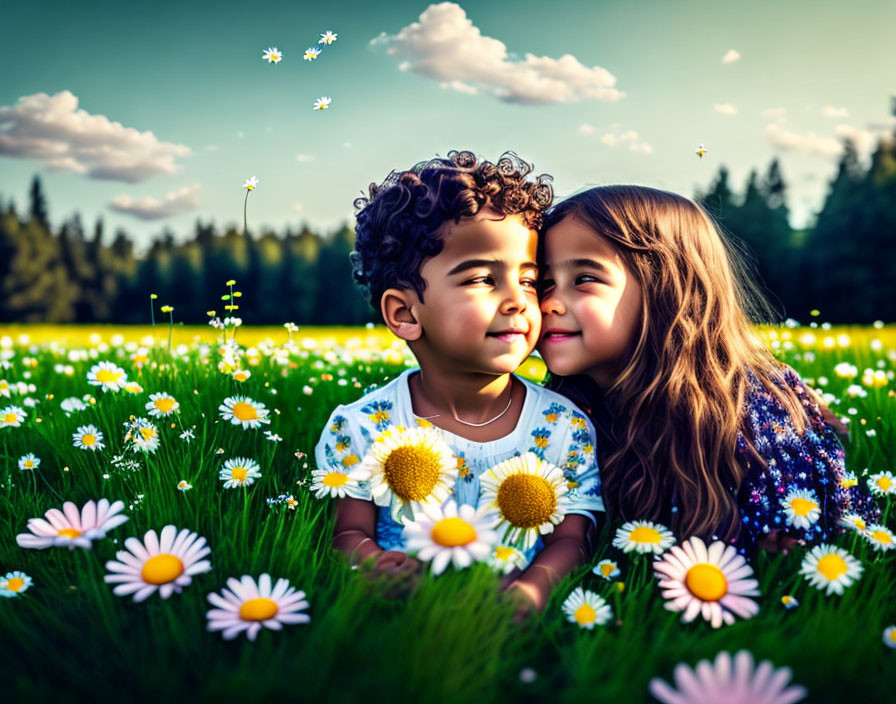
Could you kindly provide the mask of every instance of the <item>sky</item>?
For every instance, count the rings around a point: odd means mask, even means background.
[[[353,219],[352,201],[390,172],[456,149],[468,149],[491,160],[511,150],[553,177],[557,198],[597,184],[638,183],[690,195],[708,186],[723,163],[730,170],[732,187],[740,193],[751,168],[764,172],[774,157],[781,159],[793,226],[806,226],[820,207],[846,137],[853,137],[866,158],[880,134],[892,132],[891,97],[896,95],[896,4],[890,0],[740,0],[600,0],[416,2],[232,2],[74,3],[49,0],[39,3],[3,3],[4,31],[0,60],[7,69],[0,84],[0,199],[26,210],[31,177],[41,175],[54,227],[79,211],[88,230],[102,216],[107,240],[122,227],[142,250],[167,227],[179,242],[192,236],[195,221],[243,227],[244,181],[254,175],[260,182],[247,201],[249,231],[297,229],[303,222],[322,235]],[[261,58],[266,48],[279,48],[283,59],[275,64]],[[322,95],[333,99],[327,110],[311,109]],[[309,46],[322,49],[316,60],[302,59]],[[338,36],[332,44],[317,44],[328,29]]]

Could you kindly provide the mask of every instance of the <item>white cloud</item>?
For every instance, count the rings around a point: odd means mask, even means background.
[[[838,124],[835,129],[835,134],[842,139],[850,139],[854,142],[857,151],[860,156],[864,157],[870,154],[876,147],[880,140],[889,138],[891,131],[885,128],[871,129],[866,129],[854,127],[846,124]]]
[[[577,129],[577,134],[585,136],[594,135],[595,129],[593,126],[586,123],[582,123]]]
[[[293,203],[291,207],[294,212],[302,212],[303,208],[303,204],[298,202],[294,203]]]
[[[727,53],[721,58],[722,62],[727,64],[735,62],[741,60],[741,54],[737,51],[733,49],[729,49]]]
[[[394,35],[381,34],[369,43],[388,46],[387,53],[400,59],[399,70],[408,70],[439,80],[443,88],[466,93],[482,91],[508,103],[537,104],[576,102],[580,100],[615,101],[626,95],[615,88],[616,78],[607,70],[599,66],[587,67],[569,53],[556,58],[526,53],[521,61],[510,55],[505,44],[500,40],[482,35],[458,4],[449,1],[428,6],[416,22],[411,23]]]
[[[138,201],[130,196],[124,195],[117,196],[108,206],[111,210],[131,215],[143,220],[155,220],[168,217],[197,208],[199,201],[196,193],[201,189],[197,183],[166,194],[162,201],[147,195]]]
[[[849,110],[845,107],[836,107],[828,105],[821,109],[821,115],[825,117],[832,118],[841,119],[849,117]]]
[[[192,154],[188,146],[159,141],[151,131],[142,132],[110,120],[103,115],[90,113],[78,107],[78,98],[67,89],[52,95],[39,93],[19,98],[14,106],[0,106],[0,155],[42,161],[49,168],[82,174],[90,178],[137,183],[156,175],[174,173],[181,168],[175,159]]]
[[[777,121],[783,121],[787,115],[787,109],[783,107],[773,107],[762,110],[761,115],[767,119],[773,119]]]
[[[619,133],[608,132],[601,136],[601,142],[610,147],[615,147],[620,145],[624,145],[628,147],[630,151],[647,155],[653,153],[653,149],[651,145],[639,139],[637,131],[632,130]]]
[[[824,157],[836,156],[841,152],[842,146],[840,141],[834,138],[819,136],[812,132],[801,134],[788,130],[777,124],[768,124],[765,129],[764,134],[767,140],[780,149],[786,151],[799,151]]]
[[[717,112],[723,115],[728,116],[733,116],[738,114],[738,108],[732,104],[728,103],[723,103],[721,104],[715,104],[713,109]]]
[[[305,163],[313,161],[317,158],[313,155],[311,155],[300,153],[296,154],[296,160],[301,163]]]
[[[348,141],[345,141],[343,144],[345,148],[352,148],[352,143]]]
[[[214,144],[210,144],[206,146],[206,150],[208,151],[215,152],[219,150],[219,146]]]

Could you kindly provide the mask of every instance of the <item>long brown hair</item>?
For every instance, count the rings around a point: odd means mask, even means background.
[[[581,192],[556,205],[545,217],[544,231],[565,218],[573,217],[613,243],[642,288],[641,320],[612,385],[595,396],[596,388],[581,376],[551,377],[547,385],[589,406],[600,403],[613,423],[602,428],[603,442],[598,442],[601,478],[608,510],[626,520],[647,519],[667,521],[680,536],[735,537],[741,528],[735,495],[746,471],[737,459],[738,430],[743,428],[749,454],[764,465],[745,427],[743,411],[752,375],[788,409],[800,434],[808,421],[798,397],[785,386],[774,383],[781,366],[754,331],[751,323],[770,319],[774,313],[753,282],[744,255],[699,205],[684,197],[656,189],[634,186],[603,186]]]

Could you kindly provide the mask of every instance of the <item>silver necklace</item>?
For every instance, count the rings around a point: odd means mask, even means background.
[[[504,415],[509,409],[512,403],[512,380],[511,383],[511,389],[507,407],[496,416],[490,420],[480,423],[472,423],[459,419],[452,410],[452,415],[456,421],[465,425],[475,427],[480,427],[492,423]],[[437,414],[426,417],[417,416],[419,418],[426,420],[437,417],[440,417],[441,414]],[[422,370],[421,372],[421,382],[422,380]]]

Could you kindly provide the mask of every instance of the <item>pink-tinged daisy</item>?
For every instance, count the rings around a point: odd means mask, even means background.
[[[309,606],[304,591],[296,591],[286,579],[280,578],[272,588],[270,575],[265,573],[260,576],[257,584],[251,576],[245,575],[239,580],[232,578],[227,579],[227,588],[222,589],[220,594],[212,593],[207,596],[208,601],[217,608],[207,611],[207,630],[212,631],[222,631],[223,638],[231,640],[244,631],[250,641],[254,641],[262,626],[274,630],[281,630],[284,624],[310,623],[310,615],[300,612]]]
[[[664,552],[675,543],[675,537],[669,529],[658,523],[640,520],[627,522],[617,530],[613,543],[613,546],[622,550],[627,553],[634,551],[641,554],[650,553],[658,555]]]
[[[321,34],[321,38],[318,40],[318,44],[325,44],[330,45],[337,40],[338,35],[330,30],[327,30],[325,33]]]
[[[125,371],[113,363],[105,361],[102,361],[93,366],[87,375],[87,380],[89,384],[102,387],[103,391],[110,391],[117,392],[123,388],[127,383],[127,376]]]
[[[846,550],[833,545],[826,544],[816,546],[806,554],[802,562],[800,572],[813,586],[829,595],[833,592],[841,596],[844,589],[860,578],[864,568],[860,562],[848,554]]]
[[[663,704],[791,704],[805,698],[808,693],[804,687],[797,685],[787,686],[793,676],[789,667],[775,669],[771,661],[761,661],[757,667],[750,652],[742,650],[733,657],[727,652],[719,652],[713,664],[708,660],[701,660],[693,670],[682,662],[674,668],[675,690],[661,678],[652,678],[648,687],[651,695]]]
[[[20,427],[28,414],[23,409],[14,405],[12,405],[0,410],[0,429],[7,427]]]
[[[153,417],[164,417],[176,412],[179,408],[179,403],[171,396],[164,392],[150,394],[149,401],[145,405],[148,414]]]
[[[576,623],[581,627],[591,630],[597,625],[605,625],[612,617],[612,610],[603,598],[594,592],[578,587],[567,597],[562,606],[562,610],[566,615],[569,622]]]
[[[875,551],[885,552],[896,548],[896,537],[890,529],[881,524],[871,524],[863,534],[867,541],[871,544]]]
[[[282,60],[283,56],[281,52],[275,47],[270,47],[263,52],[262,60],[266,60],[270,63],[278,63]]]
[[[307,48],[303,56],[303,60],[311,61],[315,60],[320,54],[321,50],[314,47]]]
[[[793,489],[780,502],[785,514],[786,520],[789,525],[805,530],[818,521],[820,514],[820,505],[816,495],[813,491],[800,489]]]
[[[219,407],[219,411],[222,419],[231,422],[235,425],[240,425],[244,429],[254,429],[263,424],[269,424],[268,411],[264,404],[243,396],[227,397]]]
[[[25,573],[20,571],[10,571],[0,578],[0,597],[14,598],[25,592],[33,583],[32,578]]]
[[[493,529],[497,522],[497,515],[486,507],[476,508],[467,504],[459,505],[451,498],[441,507],[434,505],[425,505],[413,521],[404,520],[403,536],[406,540],[406,551],[417,553],[417,559],[431,563],[432,574],[436,576],[442,573],[451,562],[456,570],[466,568],[475,561],[485,561],[498,541],[497,533]]]
[[[748,596],[759,596],[758,582],[750,577],[754,573],[743,556],[739,555],[734,547],[721,541],[714,541],[708,548],[700,538],[695,536],[678,546],[671,547],[662,558],[654,562],[654,568],[663,596],[667,601],[664,608],[671,611],[683,611],[682,622],[690,622],[700,615],[715,628],[735,622],[735,615],[747,619],[759,612],[759,606]]]
[[[54,508],[46,512],[44,518],[33,518],[28,520],[26,527],[30,532],[17,535],[16,541],[19,546],[25,548],[44,549],[50,547],[62,547],[91,549],[92,541],[104,538],[107,532],[128,520],[128,516],[119,513],[124,507],[123,501],[116,501],[112,504],[104,498],[96,502],[88,501],[80,511],[74,503],[69,501],[64,503],[62,511]]]
[[[106,583],[118,583],[112,592],[118,596],[134,594],[134,602],[141,602],[157,591],[162,599],[166,599],[173,593],[178,593],[191,583],[193,576],[210,571],[211,563],[204,559],[211,551],[204,538],[186,529],[178,531],[174,525],[165,525],[158,537],[154,530],[147,531],[142,542],[133,536],[125,539],[126,550],[116,551],[116,561],[107,561],[105,566],[109,573],[103,578]]]
[[[323,96],[315,100],[313,107],[314,110],[323,110],[328,109],[332,101],[331,97],[327,96]]]
[[[620,570],[617,563],[615,561],[608,559],[603,559],[592,570],[593,573],[609,581],[614,579],[620,575]]]

